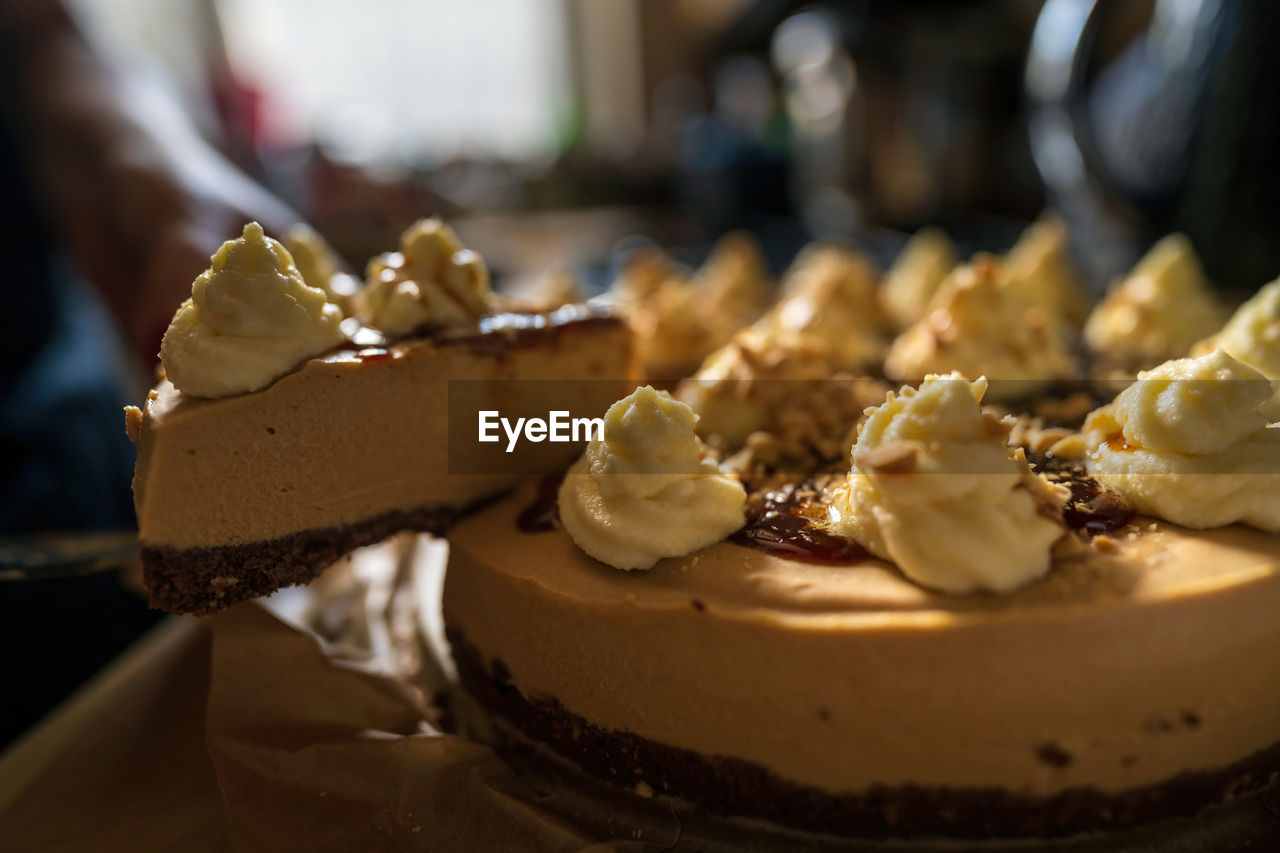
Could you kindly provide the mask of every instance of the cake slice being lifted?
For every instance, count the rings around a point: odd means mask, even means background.
[[[583,305],[535,314],[492,314],[487,271],[477,255],[463,249],[451,229],[429,219],[406,230],[400,249],[371,263],[372,282],[356,299],[358,318],[345,318],[320,288],[307,286],[288,252],[253,223],[219,249],[165,336],[161,357],[167,373],[141,408],[126,409],[128,433],[139,445],[134,484],[144,576],[154,606],[171,612],[205,614],[291,584],[305,583],[349,551],[405,529],[441,532],[461,515],[517,482],[521,461],[471,474],[450,455],[448,405],[450,380],[487,381],[488,408],[529,405],[530,380],[600,380],[574,384],[574,414],[597,416],[631,388],[630,336],[622,321]],[[542,455],[561,453],[565,465],[581,448],[563,444],[537,446]],[[362,321],[401,335],[391,340]]]

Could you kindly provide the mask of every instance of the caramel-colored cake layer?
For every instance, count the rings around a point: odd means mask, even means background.
[[[615,398],[630,391],[628,334],[620,320],[585,314],[542,326],[486,332],[446,333],[370,351],[342,350],[311,360],[262,391],[213,400],[191,399],[163,380],[143,410],[134,487],[141,542],[146,547],[198,548],[243,545],[307,531],[351,525],[390,513],[433,508],[462,508],[512,485],[517,473],[450,474],[447,409],[449,380],[605,379],[583,386],[601,399],[582,403],[602,413]],[[579,448],[558,444],[567,462]]]
[[[798,562],[724,542],[683,558],[662,560],[651,571],[619,572],[584,555],[562,531],[521,533],[515,518],[533,499],[528,487],[455,527],[444,601],[445,620],[484,661],[502,661],[511,684],[532,701],[551,700],[594,725],[683,750],[749,761],[789,782],[830,792],[859,793],[881,785],[1003,790],[1040,797],[1080,787],[1116,793],[1226,767],[1280,742],[1280,548],[1275,537],[1238,527],[1193,532],[1144,518],[1116,534],[1113,553],[1094,551],[1058,560],[1048,577],[1008,596],[929,593],[878,560],[836,566]]]

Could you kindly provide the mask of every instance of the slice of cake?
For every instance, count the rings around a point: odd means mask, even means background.
[[[629,333],[622,322],[598,310],[576,305],[545,314],[492,314],[484,261],[462,248],[448,227],[426,220],[407,231],[400,251],[376,260],[370,284],[354,298],[362,317],[345,319],[324,290],[306,285],[288,252],[253,224],[217,252],[166,335],[161,355],[166,374],[141,408],[127,410],[128,433],[139,445],[134,485],[145,579],[155,607],[179,613],[208,613],[291,584],[305,582],[346,553],[404,528],[440,533],[466,511],[516,484],[519,458],[506,470],[478,474],[450,457],[449,382],[493,380],[491,409],[528,404],[522,380],[603,380],[579,383],[575,411],[596,417],[631,385]],[[579,448],[565,443],[549,450],[567,463]]]

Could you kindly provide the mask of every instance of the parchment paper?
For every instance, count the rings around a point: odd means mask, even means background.
[[[331,570],[324,583],[289,603],[274,602],[275,615],[256,603],[245,603],[215,618],[206,729],[209,751],[226,804],[227,821],[238,850],[576,851],[642,849],[634,844],[597,840],[534,804],[521,780],[489,748],[440,731],[431,725],[431,683],[424,684],[421,661],[405,654],[401,644],[384,642],[400,616],[433,596],[412,580],[438,579],[439,559],[407,561],[417,571],[405,576],[405,564],[380,572],[369,554],[353,568]],[[347,614],[335,620],[340,641],[325,640],[314,628],[335,612]],[[351,613],[363,610],[368,619],[350,619]]]

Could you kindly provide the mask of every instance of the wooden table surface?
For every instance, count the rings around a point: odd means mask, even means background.
[[[153,850],[218,851],[230,848],[221,796],[204,745],[204,718],[209,672],[210,630],[199,620],[175,617],[163,621],[0,756],[0,846],[7,851],[144,851]]]

